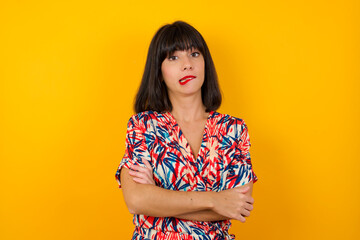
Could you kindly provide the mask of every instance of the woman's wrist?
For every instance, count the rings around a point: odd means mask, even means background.
[[[206,192],[204,192],[206,196],[204,203],[205,203],[205,209],[209,210],[213,210],[215,206],[216,202],[215,198],[217,193],[216,192],[208,191]]]

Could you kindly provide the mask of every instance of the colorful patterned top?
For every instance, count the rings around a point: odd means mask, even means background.
[[[174,117],[168,112],[161,113],[153,111],[146,111],[132,116],[128,122],[126,140],[126,151],[116,173],[116,178],[121,189],[119,174],[121,167],[130,168],[131,164],[145,166],[142,161],[147,160],[152,165],[155,184],[160,187],[167,189],[179,191],[219,191],[243,185],[251,181],[256,182],[258,178],[253,171],[249,152],[250,144],[248,131],[245,122],[241,119],[216,112],[210,112],[204,130],[203,138],[197,158],[196,160],[190,147]],[[205,240],[216,239],[231,239],[235,237],[229,235],[228,230],[231,224],[229,220],[208,222],[184,220],[172,217],[154,217],[142,215],[134,215],[133,221],[135,228],[133,239],[184,239]]]

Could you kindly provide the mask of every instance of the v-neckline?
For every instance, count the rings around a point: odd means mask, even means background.
[[[209,120],[213,113],[213,111],[210,111],[207,117],[204,127],[202,136],[202,140],[197,154],[196,157],[193,152],[189,142],[182,131],[180,126],[177,122],[174,116],[168,111],[167,114],[171,119],[173,123],[173,127],[176,126],[178,127],[179,131],[179,135],[183,135],[184,140],[186,144],[186,146],[190,149],[188,149],[190,154],[192,158],[196,161],[200,154],[203,147],[203,144],[205,139],[207,128],[207,127]]]

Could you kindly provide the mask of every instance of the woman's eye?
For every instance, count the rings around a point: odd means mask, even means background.
[[[201,54],[198,52],[193,52],[191,55],[194,57],[197,57]]]
[[[177,56],[171,56],[167,59],[172,60],[176,60],[177,58]]]

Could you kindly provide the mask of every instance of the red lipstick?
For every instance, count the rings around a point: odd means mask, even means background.
[[[179,80],[179,83],[182,85],[184,85],[193,79],[197,77],[192,75],[188,75],[184,77]]]

